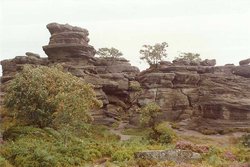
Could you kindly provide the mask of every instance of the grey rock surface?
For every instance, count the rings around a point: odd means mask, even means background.
[[[188,161],[201,160],[201,156],[199,153],[195,153],[191,151],[187,150],[174,149],[170,150],[155,150],[136,152],[135,154],[135,158],[139,158],[143,159],[161,161],[172,161],[177,163],[188,162]]]

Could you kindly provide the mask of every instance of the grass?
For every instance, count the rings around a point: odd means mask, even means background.
[[[13,165],[23,167],[30,166],[35,167],[66,166],[81,166],[89,163],[93,163],[97,160],[106,157],[114,164],[120,165],[124,163],[135,163],[134,156],[134,152],[143,150],[154,149],[166,149],[167,147],[158,143],[150,144],[146,139],[136,138],[123,142],[119,141],[118,136],[111,134],[106,127],[90,125],[87,132],[84,130],[65,129],[59,130],[55,130],[51,128],[44,128],[42,129],[30,126],[17,127],[13,127],[4,133],[5,138],[9,139],[5,143],[1,148],[0,153],[1,157],[0,162],[7,161]]]
[[[150,132],[150,128],[126,128],[128,129],[124,129],[122,133],[122,134],[126,135],[139,136],[145,136],[149,134]]]
[[[222,139],[219,140],[223,140],[219,142],[224,142],[225,145],[222,146],[218,144],[218,140],[205,135],[198,136],[192,137],[194,136],[188,136],[179,134],[177,141],[178,140],[180,140],[189,141],[195,144],[203,144],[209,145],[211,149],[208,153],[202,155],[204,159],[200,162],[195,164],[177,164],[166,162],[159,162],[158,165],[166,166],[191,167],[229,167],[227,166],[234,167],[239,167],[243,167],[247,166],[250,161],[250,149],[244,145],[245,138],[241,139],[241,138],[232,137],[227,141]],[[148,134],[149,133],[149,129],[144,129],[138,128],[136,129],[127,129],[123,131],[123,134],[129,135],[140,136],[144,136]],[[151,163],[149,162],[139,162],[143,165],[147,166]],[[172,145],[168,145],[168,148],[173,148],[175,144],[170,144]]]
[[[203,160],[200,162],[192,162],[185,164],[176,164],[172,162],[159,162],[134,159],[134,153],[138,151],[149,150],[158,150],[175,148],[175,143],[167,144],[163,144],[156,142],[152,142],[145,136],[148,136],[150,132],[150,128],[138,128],[126,129],[121,133],[134,136],[136,136],[127,141],[120,141],[118,136],[111,134],[107,127],[94,125],[85,124],[72,127],[65,127],[56,130],[52,128],[39,128],[32,126],[15,126],[4,131],[4,136],[6,140],[4,144],[0,146],[0,166],[7,167],[15,166],[22,167],[32,166],[33,167],[50,167],[54,166],[58,167],[69,166],[91,166],[100,164],[112,167],[113,166],[150,166],[150,165],[181,167],[224,167],[234,164],[235,166],[246,163],[250,160],[249,156],[250,152],[249,148],[240,143],[241,139],[233,138],[230,143],[226,146],[221,147],[216,144],[214,140],[206,136],[202,137],[194,137],[179,135],[175,141],[181,140],[190,141],[196,144],[205,144],[210,143],[211,147],[210,151],[206,154],[202,154]]]

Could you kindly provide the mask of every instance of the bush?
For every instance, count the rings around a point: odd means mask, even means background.
[[[160,113],[161,113],[161,108],[157,105],[159,104],[154,103],[150,103],[144,106],[144,107],[140,109],[140,121],[143,126],[148,126],[152,128],[154,128],[157,122],[157,118]]]
[[[89,139],[82,140],[78,138],[73,134],[68,134],[66,142],[63,137],[57,138],[53,136],[49,133],[44,130],[40,130],[40,135],[36,136],[32,133],[29,133],[25,135],[21,135],[14,141],[10,141],[0,150],[0,154],[4,157],[15,166],[26,167],[26,166],[39,167],[65,166],[78,166],[94,159],[99,158],[104,155],[98,149],[101,144],[88,140]],[[64,135],[64,132],[61,132],[60,135]]]
[[[93,133],[86,137],[82,136],[80,130],[77,132],[71,132],[73,131],[66,132],[62,130],[60,132],[49,128],[39,129],[41,128],[24,127],[24,133],[22,136],[19,131],[17,136],[16,134],[14,141],[6,141],[6,143],[0,150],[0,154],[6,159],[14,165],[22,167],[30,166],[34,167],[47,166],[83,166],[87,163],[103,157],[111,157],[114,162],[120,165],[121,162],[133,160],[133,155],[135,151],[146,149],[147,145],[143,142],[134,140],[128,141],[122,143],[117,140],[114,135],[110,134],[107,130],[99,127],[94,126],[89,128]],[[35,134],[36,130],[38,135]],[[63,139],[67,137],[67,140]],[[21,131],[20,129],[17,130]]]
[[[169,124],[167,122],[163,122],[155,126],[154,131],[153,130],[150,134],[150,138],[154,139],[154,140],[159,142],[163,144],[167,144],[172,142],[175,137],[176,139],[176,135],[175,132],[171,129]]]
[[[137,81],[130,81],[129,84],[129,90],[134,91],[141,91],[142,89],[140,83]]]
[[[36,128],[29,126],[13,126],[11,127],[5,131],[4,131],[3,135],[3,139],[6,140],[14,140],[18,139],[18,138],[26,135],[30,135],[38,137],[38,136],[42,137],[44,135],[44,131],[42,129]]]
[[[183,61],[188,61],[196,63],[198,63],[202,61],[200,57],[200,54],[196,53],[192,53],[188,52],[190,53],[180,53],[178,57],[177,58],[176,56],[174,61],[185,60]]]
[[[128,150],[119,150],[115,152],[112,154],[112,160],[115,161],[123,162],[126,161],[133,159],[133,152],[132,152]]]
[[[82,120],[81,121],[87,122],[91,120],[89,110],[102,104],[97,100],[91,85],[87,84],[80,79],[72,75],[73,74],[63,72],[61,67],[53,67],[51,68],[43,66],[35,68],[31,66],[24,66],[24,68],[11,82],[8,86],[4,102],[5,107],[7,108],[9,112],[14,112],[16,118],[25,123],[42,127],[49,126],[53,123],[69,123]]]
[[[141,124],[145,126],[145,125],[151,128],[151,132],[149,134],[149,139],[153,139],[153,141],[159,142],[165,144],[171,143],[174,137],[175,139],[176,135],[167,122],[157,123],[159,122],[158,117],[160,114],[162,110],[161,109],[156,103],[150,103],[146,105],[141,109],[140,110],[140,114],[141,112],[140,118]]]
[[[2,157],[1,156],[0,154],[0,166],[3,167],[12,167],[12,165],[10,165],[6,159]]]

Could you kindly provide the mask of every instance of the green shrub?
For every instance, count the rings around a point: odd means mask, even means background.
[[[142,125],[144,125],[148,126],[152,128],[155,127],[155,126],[157,122],[157,116],[161,113],[161,109],[158,104],[154,103],[150,103],[146,105],[140,109],[140,121]]]
[[[5,131],[4,130],[3,137],[6,140],[15,140],[26,135],[28,135],[38,137],[43,137],[45,135],[43,130],[39,128],[37,128],[30,126],[13,126],[11,127]]]
[[[80,126],[74,131],[75,127],[63,128],[56,130],[47,127],[42,129],[29,126],[19,126],[10,128],[8,132],[9,136],[4,145],[0,149],[0,155],[13,165],[23,167],[30,166],[34,167],[47,166],[82,166],[95,161],[98,159],[106,157],[111,157],[110,161],[118,166],[127,166],[126,164],[135,163],[134,156],[135,152],[144,150],[161,149],[166,149],[166,146],[158,143],[150,144],[148,140],[137,137],[138,138],[131,138],[130,140],[121,142],[117,139],[117,136],[110,133],[106,127],[94,125],[89,125],[86,136],[85,128],[81,130]]]
[[[7,160],[0,156],[0,166],[3,167],[13,167]]]
[[[218,156],[216,155],[211,155],[208,159],[208,164],[214,166],[212,167],[217,167],[221,166],[226,162]]]
[[[39,140],[34,139],[30,139],[24,138],[26,139],[20,139],[16,141],[18,142],[13,143],[9,143],[8,147],[4,148],[1,152],[5,157],[9,157],[8,160],[14,164],[12,165],[24,167],[25,166],[31,166],[38,167],[42,166],[39,164],[43,164],[43,166],[47,167],[51,166],[55,166],[56,163],[54,159],[54,155],[48,152],[43,148],[46,147],[47,143]]]
[[[175,137],[176,139],[176,135],[175,132],[171,129],[170,125],[166,122],[163,122],[155,126],[154,130],[150,133],[150,138],[155,140],[155,141],[159,142],[163,144],[167,144],[172,142]]]
[[[133,157],[133,152],[129,150],[119,150],[115,152],[112,154],[112,159],[113,161],[117,161],[121,162],[131,160]]]
[[[167,144],[172,142],[173,138],[177,137],[176,136],[174,132],[171,128],[169,124],[167,122],[157,123],[159,122],[158,117],[160,114],[162,110],[161,109],[156,103],[150,103],[146,105],[140,110],[141,115],[141,119],[140,120],[142,125],[146,125],[151,128],[151,132],[149,134],[149,139],[151,139],[155,142],[159,142],[163,144]]]
[[[96,148],[97,146],[89,141],[77,141],[73,139],[70,140],[66,143],[61,140],[58,140],[52,137],[46,136],[48,137],[40,137],[36,138],[31,136],[27,136],[25,137],[21,137],[13,142],[9,142],[4,148],[0,150],[0,153],[12,163],[13,165],[23,167],[30,166],[35,167],[70,166],[77,166],[83,164],[88,161],[101,157],[103,155]]]
[[[140,83],[137,81],[130,81],[129,84],[129,89],[132,91],[141,91],[142,89]]]
[[[211,147],[209,151],[206,155],[205,157],[206,161],[209,165],[215,166],[215,167],[223,165],[223,164],[225,161],[221,158],[222,150],[216,147]]]
[[[52,123],[56,124],[65,123],[73,123],[81,120],[82,121],[87,122],[91,120],[89,110],[102,104],[97,100],[91,85],[85,83],[79,78],[73,76],[72,74],[63,72],[61,67],[53,67],[51,68],[43,66],[34,68],[30,66],[25,66],[23,70],[15,76],[15,77],[8,86],[4,102],[5,107],[7,108],[9,112],[14,112],[16,118],[24,123],[33,125],[37,125],[40,127],[51,126]]]

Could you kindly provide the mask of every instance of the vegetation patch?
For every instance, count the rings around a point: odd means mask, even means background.
[[[143,127],[139,127],[132,129],[127,129],[122,132],[125,134],[132,134],[134,137],[126,141],[120,141],[118,136],[110,132],[109,128],[99,125],[92,125],[91,110],[102,105],[96,98],[92,86],[77,78],[68,73],[64,73],[61,67],[42,67],[34,68],[30,66],[26,66],[23,70],[9,85],[5,101],[5,108],[0,110],[3,117],[3,122],[0,130],[3,134],[4,142],[0,144],[0,166],[9,167],[13,166],[22,167],[50,167],[83,166],[87,165],[92,166],[97,164],[109,166],[180,166],[172,162],[158,162],[142,159],[134,159],[134,153],[139,151],[152,150],[165,150],[171,148],[175,148],[175,143],[182,137],[178,137],[170,126],[168,122],[159,122],[158,117],[161,113],[160,107],[154,103],[150,103],[140,109],[141,116],[141,120]],[[193,162],[181,165],[185,167],[200,166],[211,166],[215,167],[246,164],[250,161],[249,156],[249,134],[240,139],[236,139],[232,145],[225,147],[214,146],[204,151],[204,148],[188,144],[180,145],[180,149],[188,149],[201,153],[203,158],[202,162]],[[189,141],[194,140],[190,138],[184,138]]]

